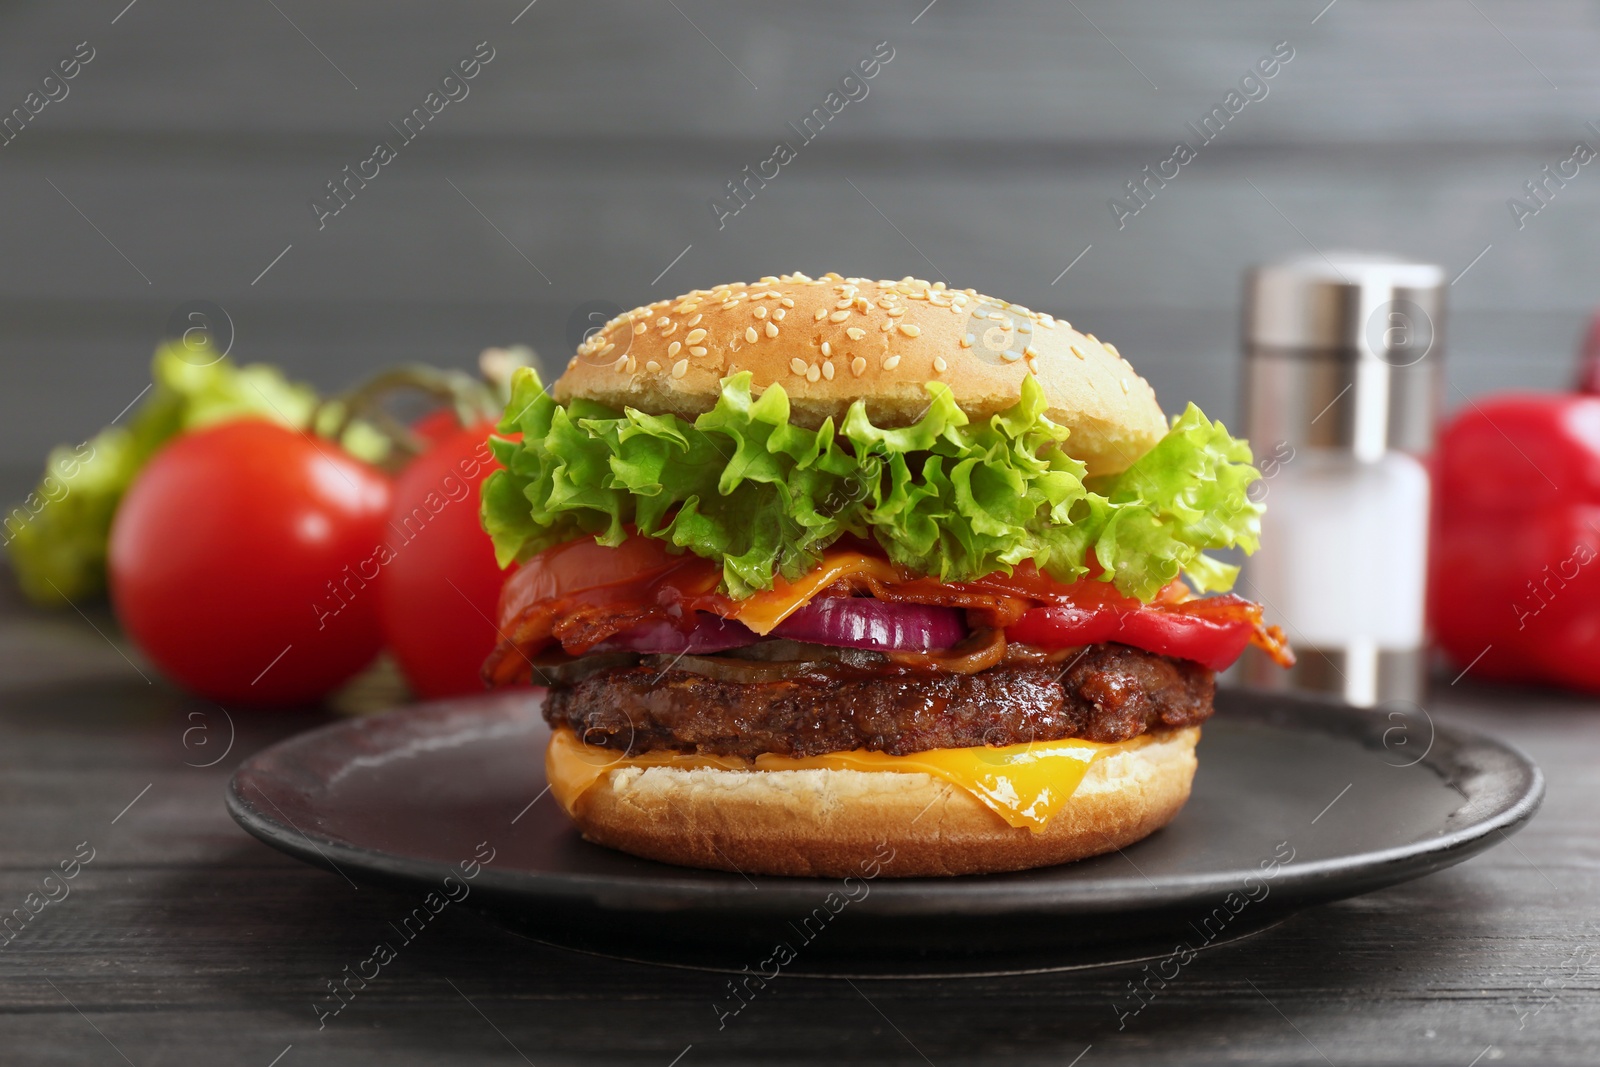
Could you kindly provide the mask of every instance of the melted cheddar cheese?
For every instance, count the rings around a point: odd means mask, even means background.
[[[581,742],[570,728],[556,729],[545,757],[550,793],[570,816],[580,796],[614,769],[659,767],[740,771],[775,771],[821,769],[926,773],[970,793],[1012,826],[1040,831],[1075,792],[1092,763],[1098,758],[1145,744],[1147,736],[1110,744],[1078,740],[1061,740],[1008,746],[934,750],[902,756],[859,750],[801,758],[764,754],[752,762],[741,758],[682,754],[661,751],[630,755]]]
[[[771,589],[760,591],[740,601],[729,615],[758,634],[765,635],[828,586],[845,579],[870,576],[887,583],[895,582],[899,576],[898,570],[886,560],[851,551],[833,551],[825,553],[820,564],[805,575],[791,582],[781,577],[775,578]]]

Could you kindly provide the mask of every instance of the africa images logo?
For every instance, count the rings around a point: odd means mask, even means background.
[[[627,356],[634,336],[644,331],[637,323],[628,329],[616,331],[604,344],[597,343],[599,335],[614,321],[623,315],[623,309],[615,303],[604,299],[593,299],[579,304],[567,318],[564,337],[568,351],[574,351],[579,363],[592,366],[612,367]]]
[[[1420,362],[1429,355],[1435,344],[1436,333],[1433,321],[1425,308],[1415,301],[1403,296],[1381,304],[1370,313],[1364,327],[1365,339],[1369,352],[1392,367],[1405,368]]]
[[[960,343],[981,361],[1005,367],[1031,357],[1034,325],[1026,309],[981,297],[975,303],[969,314]]]

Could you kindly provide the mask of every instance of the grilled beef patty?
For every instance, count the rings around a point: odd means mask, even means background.
[[[1100,644],[1061,664],[1011,663],[974,673],[932,672],[894,673],[833,663],[811,664],[780,680],[749,682],[720,680],[684,670],[635,665],[602,669],[568,686],[553,687],[543,712],[551,726],[568,726],[588,743],[638,753],[655,750],[752,758],[764,752],[799,757],[859,749],[903,755],[934,749],[1008,745],[1073,738],[1115,743],[1151,731],[1199,724],[1211,716],[1215,673],[1193,662],[1161,656],[1118,644]]]

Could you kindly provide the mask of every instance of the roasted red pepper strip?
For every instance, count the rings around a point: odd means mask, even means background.
[[[1006,631],[1008,640],[1049,648],[1117,642],[1162,655],[1190,660],[1219,671],[1232,665],[1252,640],[1285,666],[1294,663],[1281,631],[1263,626],[1259,606],[1231,595],[1194,600],[1177,605],[1154,608],[1134,601],[1127,605],[1107,603],[1047,606],[1030,610]]]

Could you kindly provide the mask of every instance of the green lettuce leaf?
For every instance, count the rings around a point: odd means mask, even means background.
[[[104,591],[107,547],[115,509],[136,475],[162,446],[179,434],[224,421],[247,417],[264,418],[307,430],[315,413],[318,423],[332,426],[340,413],[329,405],[318,410],[318,396],[311,387],[290,381],[276,368],[263,364],[238,366],[223,358],[197,362],[197,348],[173,340],[158,348],[152,362],[153,389],[124,425],[111,425],[75,447],[62,444],[50,452],[39,486],[0,518],[0,543],[5,545],[23,593],[36,603],[51,606],[93,598]],[[371,462],[381,459],[388,445],[370,426],[356,422],[340,441],[352,453]]]
[[[770,587],[775,576],[795,579],[816,565],[824,549],[845,535],[874,539],[894,562],[945,581],[970,580],[1030,560],[1058,580],[1071,581],[1091,573],[1090,553],[1121,592],[1147,600],[1181,573],[1201,592],[1228,588],[1236,570],[1204,554],[1209,549],[1256,547],[1262,508],[1244,494],[1257,477],[1248,447],[1191,405],[1156,446],[1119,476],[1086,487],[1084,465],[1062,450],[1069,431],[1047,419],[1044,392],[1030,375],[1015,406],[978,423],[968,419],[946,385],[930,381],[928,410],[911,426],[884,428],[873,425],[858,401],[836,428],[831,418],[815,430],[792,424],[787,394],[778,385],[753,398],[748,371],[725,379],[716,406],[690,423],[678,417],[612,409],[582,398],[560,406],[546,393],[534,371],[518,370],[500,433],[521,433],[520,443],[496,437],[491,444],[503,467],[484,483],[481,516],[503,567],[585,534],[619,545],[630,528],[723,565],[723,589],[736,598]]]

